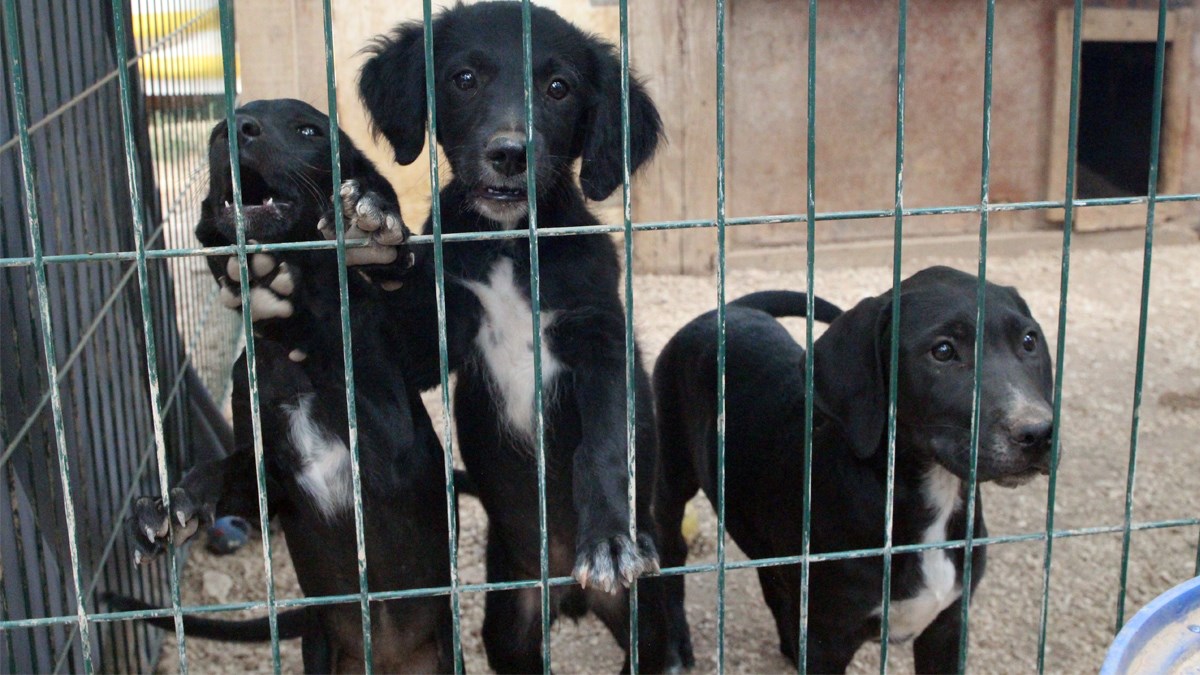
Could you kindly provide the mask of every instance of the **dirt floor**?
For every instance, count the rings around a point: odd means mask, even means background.
[[[1134,237],[1123,246],[1081,246],[1072,252],[1063,412],[1063,453],[1058,478],[1054,525],[1061,530],[1122,524],[1129,458],[1143,252]],[[1136,478],[1134,522],[1195,517],[1200,513],[1200,312],[1199,242],[1188,234],[1155,247]],[[1114,631],[1121,564],[1121,534],[1059,538],[1054,541],[1045,668],[1052,672],[1095,672]],[[988,568],[971,610],[969,668],[973,672],[1029,672],[1036,668],[1045,543],[1038,541],[991,547]],[[731,571],[727,577],[726,668],[733,672],[787,672],[793,669],[778,655],[775,631],[752,571]],[[634,284],[637,332],[649,365],[673,332],[696,315],[715,306],[715,280],[702,277],[639,276]],[[1130,553],[1127,617],[1159,593],[1193,575],[1197,560],[1197,527],[1135,532]],[[196,546],[185,574],[184,604],[204,604],[265,597],[261,548],[256,541],[232,557],[213,558]],[[989,279],[1018,286],[1052,343],[1055,339],[1059,306],[1060,244],[989,258]],[[598,622],[590,619],[576,624],[563,620],[553,628],[553,661],[556,672],[617,672],[622,654]],[[985,484],[983,492],[990,534],[1040,533],[1046,528],[1047,482],[1040,480],[1013,491]],[[891,286],[890,267],[843,264],[848,257],[818,249],[817,293],[845,307]],[[716,616],[715,574],[688,577],[688,610],[700,673],[715,670]],[[269,670],[270,647],[212,643],[188,641],[191,671]],[[463,582],[483,582],[484,515],[475,500],[463,499],[460,569]],[[764,288],[804,288],[803,257],[796,257],[794,272],[735,269],[728,275],[728,298]],[[467,670],[487,671],[478,634],[482,618],[482,596],[463,596],[463,628]],[[715,518],[703,497],[697,499],[701,530],[693,545],[691,562],[715,560]],[[298,595],[282,537],[275,537],[275,576],[279,598]],[[947,264],[975,272],[977,260],[970,255],[931,255],[904,262],[906,275],[930,264]],[[853,663],[853,672],[878,672],[879,645],[867,645]],[[900,673],[913,669],[908,645],[891,648],[890,667]],[[299,644],[284,644],[284,671],[300,672]],[[174,640],[166,640],[159,670],[177,669]],[[428,398],[435,421],[441,413],[436,395]],[[791,324],[802,342],[803,322]],[[731,543],[730,559],[743,557]]]

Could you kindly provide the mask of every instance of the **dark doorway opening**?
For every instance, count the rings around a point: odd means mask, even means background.
[[[1156,44],[1146,42],[1111,42],[1087,41],[1082,44],[1080,84],[1077,173],[1077,197],[1096,198],[1144,195],[1148,188]]]

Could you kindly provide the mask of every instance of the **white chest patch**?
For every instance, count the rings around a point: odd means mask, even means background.
[[[289,417],[288,435],[299,456],[300,468],[296,475],[297,483],[313,500],[317,508],[325,518],[332,519],[352,506],[352,478],[349,449],[337,436],[317,423],[313,418],[311,412],[315,395],[308,394],[301,397],[296,406],[283,406]]]
[[[469,281],[464,283],[479,299],[483,312],[475,342],[489,373],[499,407],[510,430],[527,442],[533,443],[535,430],[533,337],[531,304],[525,292],[517,286],[511,259],[501,258],[491,268],[486,282]],[[545,331],[554,319],[554,312],[541,311],[540,315],[541,339],[541,369],[543,389],[547,394],[554,379],[563,369],[550,350],[545,339]]]
[[[905,642],[921,634],[937,616],[961,595],[961,585],[953,563],[944,549],[920,551],[920,562],[923,584],[917,595],[890,603],[889,620],[889,642]],[[921,543],[933,543],[947,541],[947,522],[960,504],[961,479],[940,466],[936,466],[925,475],[923,492],[926,503],[935,513],[935,519],[923,533]],[[880,606],[873,614],[878,617],[883,612]]]

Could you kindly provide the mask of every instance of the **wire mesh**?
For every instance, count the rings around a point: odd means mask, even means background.
[[[252,334],[246,294],[242,322],[218,308],[203,256],[235,255],[244,282],[248,256],[258,252],[333,249],[342,263],[348,247],[339,219],[336,241],[262,245],[246,243],[237,162],[232,163],[239,240],[234,246],[198,248],[191,241],[191,211],[204,189],[208,129],[220,118],[232,124],[238,95],[232,5],[212,0],[145,0],[51,4],[3,0],[4,85],[12,106],[0,111],[0,218],[6,224],[0,238],[0,325],[0,352],[20,357],[2,362],[0,412],[0,500],[13,506],[1,515],[0,669],[13,672],[148,669],[161,638],[131,619],[217,612],[266,607],[271,620],[272,667],[281,670],[277,610],[345,602],[360,603],[367,668],[371,668],[370,602],[448,594],[454,614],[455,671],[463,671],[460,597],[465,593],[535,588],[540,595],[543,668],[551,670],[551,589],[575,582],[548,572],[538,239],[611,232],[624,235],[627,435],[630,512],[635,506],[633,233],[650,230],[717,229],[718,429],[717,562],[661,570],[662,575],[717,573],[716,670],[726,670],[726,571],[798,564],[801,576],[799,669],[805,671],[810,564],[877,556],[883,558],[882,616],[888,617],[894,556],[924,551],[964,549],[959,670],[967,669],[973,547],[1042,541],[1043,574],[1037,664],[1045,669],[1054,540],[1117,533],[1123,538],[1116,628],[1124,623],[1130,541],[1135,532],[1200,525],[1200,517],[1138,522],[1133,515],[1156,205],[1200,201],[1200,194],[1158,194],[1168,2],[1159,1],[1149,182],[1145,196],[1074,199],[1083,2],[1074,2],[1069,148],[1064,199],[994,203],[990,190],[994,0],[987,2],[980,202],[915,208],[904,207],[907,1],[899,0],[894,201],[890,209],[818,212],[816,190],[817,0],[808,2],[806,212],[734,218],[726,216],[726,3],[716,0],[716,218],[634,223],[630,187],[628,1],[619,0],[623,171],[621,224],[540,229],[531,199],[528,230],[469,233],[441,232],[438,155],[431,151],[432,231],[411,241],[434,244],[447,503],[451,532],[456,532],[443,247],[453,242],[528,238],[530,256],[540,539],[538,579],[467,585],[459,580],[457,541],[451,535],[449,587],[380,592],[368,589],[358,455],[347,281],[343,264],[339,284],[354,496],[359,593],[283,600],[275,597],[269,538],[264,544],[267,600],[184,606],[179,601],[180,555],[146,569],[134,567],[120,528],[136,494],[159,493],[182,468],[229,445],[210,399],[223,399],[241,334]],[[898,301],[905,219],[969,213],[979,216],[977,327],[983,333],[989,215],[994,213],[1064,208],[1051,470],[1044,531],[1004,536],[975,536],[974,527],[983,334],[976,335],[974,405],[965,539],[895,546],[889,502],[882,547],[852,551],[810,552],[813,316],[806,318],[804,542],[801,555],[730,562],[725,551],[724,446],[726,233],[729,228],[794,222],[807,228],[807,301],[813,306],[817,223],[856,219],[890,219],[894,222],[893,284]],[[1054,521],[1067,321],[1072,222],[1078,209],[1125,204],[1146,206],[1145,242],[1124,518],[1122,524],[1056,530]],[[251,385],[261,527],[268,530],[265,473],[252,339],[245,344]],[[534,165],[530,2],[522,0],[527,165]],[[894,493],[898,335],[890,344],[887,493]],[[437,138],[431,1],[423,1],[430,148]],[[99,612],[95,599],[101,590],[116,590],[170,605],[162,610]],[[323,0],[323,31],[331,130],[337,128],[332,6]],[[637,672],[637,584],[631,594],[631,667]],[[881,672],[887,672],[889,626],[881,625]],[[181,671],[187,671],[186,639],[176,639]],[[340,165],[336,134],[331,132],[335,186]],[[528,171],[528,192],[536,195],[534,171]],[[236,134],[229,134],[230,156],[237,156]]]

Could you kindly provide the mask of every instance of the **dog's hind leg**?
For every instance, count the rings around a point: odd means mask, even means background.
[[[791,595],[787,589],[788,585],[781,577],[786,574],[796,573],[793,567],[770,567],[758,569],[758,574],[764,598],[774,618],[780,640],[779,645],[780,652],[793,663],[797,662],[799,631],[798,626],[799,609],[796,603],[791,600]]]
[[[301,642],[304,673],[329,673],[334,672],[334,665],[333,650],[327,635],[324,630],[314,635],[304,637]]]
[[[642,579],[638,584],[638,672],[655,673],[678,669],[679,663],[668,663],[667,652],[670,645],[666,639],[669,633],[666,619],[665,602],[661,580]],[[622,673],[631,672],[629,654],[629,637],[630,596],[627,590],[614,594],[589,589],[587,596],[590,609],[600,618],[626,653],[626,658]]]
[[[686,503],[700,490],[681,423],[679,412],[675,409],[676,400],[671,394],[670,369],[656,369],[656,389],[659,393],[657,417],[658,422],[660,462],[654,499],[654,514],[659,528],[662,568],[682,566],[687,562],[688,543],[682,531]],[[661,598],[667,623],[667,642],[666,669],[691,668],[695,663],[685,607],[685,580],[682,574],[648,579],[639,586]]]
[[[529,673],[542,671],[541,595],[537,587],[517,590],[488,592],[485,599],[485,611],[482,636],[490,667],[498,673]],[[513,581],[519,575],[501,537],[494,527],[489,527],[487,546],[487,582]]]

